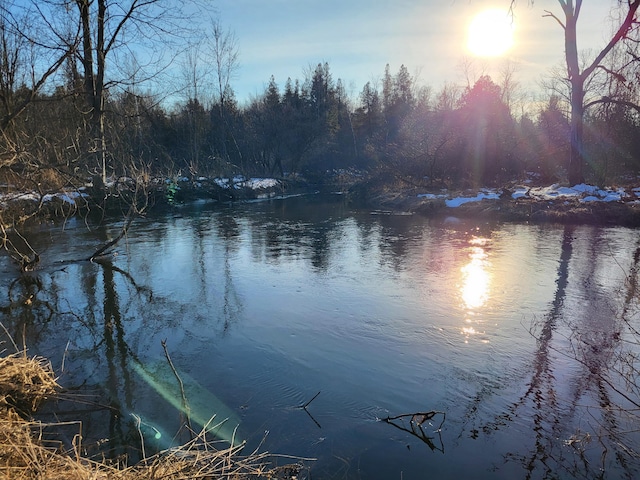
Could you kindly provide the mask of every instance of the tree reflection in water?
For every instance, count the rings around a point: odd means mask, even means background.
[[[126,453],[122,446],[131,440],[124,432],[123,420],[129,424],[132,420],[120,412],[132,411],[133,407],[132,388],[132,381],[128,364],[128,359],[130,351],[125,339],[125,331],[120,310],[120,302],[114,280],[114,272],[113,265],[109,262],[104,262],[101,269],[103,284],[103,309],[104,319],[103,330],[104,354],[107,365],[107,379],[106,386],[109,404],[109,437],[114,447],[109,453],[114,456]]]
[[[533,322],[530,332],[536,339],[537,347],[533,355],[531,372],[525,393],[493,421],[483,425],[483,433],[489,434],[513,424],[518,416],[527,423],[530,415],[533,443],[526,454],[507,452],[506,460],[519,462],[525,469],[526,478],[555,478],[566,476],[573,478],[604,478],[614,464],[632,478],[640,455],[633,447],[638,444],[638,430],[640,406],[638,402],[637,361],[638,331],[630,328],[631,322],[625,318],[639,299],[636,288],[640,253],[636,253],[628,276],[625,303],[621,314],[615,311],[610,294],[598,282],[598,276],[603,274],[595,260],[582,265],[571,260],[576,240],[574,226],[565,226],[557,272],[555,293],[548,315]],[[570,278],[582,292],[583,305],[564,310]],[[627,335],[636,349],[636,353],[626,348],[623,339]],[[598,235],[592,235],[594,244],[599,241]],[[589,258],[597,259],[593,243],[594,250]],[[577,270],[572,276],[570,266]],[[562,402],[561,398],[568,398],[569,402]],[[633,365],[629,367],[630,357]]]
[[[221,215],[217,217],[220,234],[224,241],[224,264],[223,268],[224,276],[223,309],[222,315],[223,319],[223,333],[227,333],[231,325],[236,322],[240,315],[242,310],[242,301],[235,287],[231,265],[230,258],[234,250],[237,246],[240,230],[237,221],[230,215]]]
[[[69,448],[76,434],[83,435],[83,448],[90,452],[98,448],[101,454],[114,459],[124,454],[137,456],[130,446],[141,445],[134,418],[128,414],[133,411],[135,400],[135,388],[130,365],[135,356],[127,341],[128,328],[122,312],[131,299],[123,299],[119,293],[123,284],[115,279],[118,274],[142,302],[149,302],[152,297],[151,290],[138,284],[129,273],[114,265],[109,257],[104,257],[97,261],[70,261],[59,267],[21,275],[0,291],[1,299],[0,318],[8,329],[6,333],[28,348],[38,349],[50,342],[53,346],[61,344],[54,338],[65,339],[66,346],[61,363],[73,363],[67,355],[70,344],[76,364],[70,369],[60,371],[60,382],[66,388],[54,401],[44,405],[39,414],[45,422],[72,420],[67,429],[61,427],[56,441],[61,441]],[[87,300],[74,305],[75,311],[69,310],[68,288],[77,288],[76,284],[66,280],[78,277],[82,279],[80,286],[82,292],[72,292],[73,297]],[[108,439],[91,438],[90,432],[108,433]],[[59,359],[61,352],[57,351],[46,354],[52,361]],[[83,418],[81,430],[77,431],[76,418]]]
[[[535,444],[528,456],[522,456],[520,460],[530,475],[541,464],[547,475],[554,472],[554,466],[549,464],[550,457],[553,458],[554,440],[562,436],[557,400],[553,360],[551,355],[553,335],[560,317],[564,303],[569,274],[569,265],[573,249],[573,239],[574,229],[571,225],[564,228],[559,265],[557,274],[555,294],[549,314],[535,327],[538,331],[533,333],[537,339],[537,349],[534,355],[532,374],[527,391],[518,402],[511,406],[510,410],[513,415],[517,415],[518,409],[526,403],[533,403],[533,425]]]

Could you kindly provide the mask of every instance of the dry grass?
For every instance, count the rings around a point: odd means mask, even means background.
[[[24,353],[16,353],[16,354],[0,357],[0,408],[4,410],[12,409],[27,415],[35,411],[40,403],[48,397],[54,394],[59,388],[50,364],[46,359],[39,357],[28,358]]]
[[[26,419],[44,399],[55,394],[59,388],[49,361],[39,357],[29,358],[23,353],[0,357],[0,479],[41,480],[65,479],[74,480],[104,479],[127,480],[156,480],[209,479],[232,480],[261,479],[297,479],[304,466],[298,463],[275,467],[270,465],[268,454],[254,452],[249,455],[242,455],[243,445],[220,449],[218,445],[208,440],[206,428],[185,445],[161,452],[132,466],[119,463],[92,460],[82,456],[81,422],[77,422],[79,428],[71,449],[65,450],[60,442],[47,441],[45,430],[55,429],[56,424],[46,424]]]

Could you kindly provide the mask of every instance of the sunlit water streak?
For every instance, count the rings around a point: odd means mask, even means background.
[[[520,225],[496,225],[466,221],[430,221],[419,217],[374,215],[351,209],[340,201],[323,202],[304,198],[229,207],[199,207],[136,222],[115,257],[105,263],[46,264],[36,275],[42,286],[2,283],[3,304],[32,290],[41,301],[30,308],[19,305],[1,319],[17,333],[25,326],[31,351],[49,356],[58,367],[68,342],[63,383],[88,385],[104,393],[114,404],[140,414],[166,431],[175,430],[181,418],[128,368],[133,359],[143,364],[164,359],[160,341],[166,339],[174,363],[197,384],[220,399],[240,417],[242,436],[255,446],[269,430],[264,447],[270,451],[316,458],[312,478],[425,478],[425,471],[435,478],[521,478],[532,464],[537,477],[544,475],[544,461],[535,455],[540,450],[564,459],[567,440],[588,427],[582,419],[601,401],[580,364],[563,355],[577,338],[589,340],[611,330],[638,234],[634,230]],[[79,223],[33,240],[51,260],[81,258],[119,231],[115,224],[97,239]],[[415,437],[376,420],[385,416],[436,409],[447,414],[441,437],[444,453],[433,451]],[[118,418],[99,411],[87,417],[85,435],[116,435],[135,443],[135,432]],[[43,323],[46,301],[57,313]],[[298,407],[320,392],[305,414]],[[12,277],[7,262],[0,269],[9,281]],[[586,358],[590,362],[604,360],[605,353]],[[616,473],[614,457],[606,466]],[[615,352],[615,341],[606,352]]]

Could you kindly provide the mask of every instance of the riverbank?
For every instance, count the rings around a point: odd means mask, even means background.
[[[640,227],[640,188],[633,186],[611,189],[601,189],[587,185],[578,185],[571,187],[556,185],[533,187],[517,187],[498,189],[482,189],[475,191],[451,192],[445,191],[429,192],[417,187],[403,189],[386,187],[367,191],[363,198],[374,208],[384,211],[426,215],[436,217],[474,218],[489,221],[536,223],[587,224],[606,226]]]
[[[438,217],[480,218],[489,221],[536,223],[588,224],[608,226],[640,227],[640,183],[628,183],[623,187],[604,188],[583,184],[570,187],[558,184],[548,185],[515,184],[504,188],[470,190],[462,191],[431,188],[408,184],[404,181],[374,180],[357,172],[340,172],[329,175],[325,183],[310,183],[306,179],[295,177],[285,179],[236,177],[229,179],[199,177],[194,179],[183,177],[155,179],[142,187],[129,178],[118,178],[97,190],[91,183],[78,189],[44,194],[29,192],[15,192],[0,194],[0,219],[33,218],[37,220],[63,218],[79,213],[124,214],[132,203],[147,208],[170,208],[176,205],[202,200],[224,203],[282,198],[292,195],[321,191],[342,193],[355,202],[373,210]],[[5,226],[22,223],[13,221]]]

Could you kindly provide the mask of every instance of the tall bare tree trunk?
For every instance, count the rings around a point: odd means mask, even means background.
[[[570,123],[570,151],[568,176],[570,184],[574,185],[584,182],[583,167],[583,129],[584,107],[584,80],[579,67],[577,40],[577,22],[582,1],[578,0],[574,8],[572,0],[566,2],[560,1],[565,14],[566,21],[565,28],[565,55],[569,80],[571,88],[570,95],[571,112]]]
[[[568,175],[568,180],[571,185],[579,184],[584,182],[584,165],[585,161],[583,148],[584,112],[584,83],[582,77],[579,76],[571,81],[571,107],[570,130],[570,151]]]
[[[628,33],[637,26],[636,12],[640,6],[640,0],[632,0],[620,1],[620,4],[626,3],[625,14],[620,25],[604,48],[598,53],[592,63],[580,70],[577,42],[577,23],[584,0],[558,0],[564,14],[564,21],[548,10],[545,15],[556,20],[564,30],[565,46],[565,57],[570,88],[571,117],[570,122],[570,137],[569,182],[573,184],[583,183],[584,179],[584,144],[583,139],[585,104],[585,85],[587,81],[594,73],[597,68],[602,68],[615,76],[615,72],[610,72],[601,64],[604,59],[619,42],[626,38]]]
[[[97,162],[101,167],[101,174],[103,185],[106,181],[106,142],[104,126],[104,100],[103,90],[105,65],[104,42],[104,22],[106,10],[105,0],[98,0],[98,14],[96,27],[97,33],[96,57],[94,60],[94,48],[92,40],[92,32],[90,5],[92,0],[76,0],[80,15],[82,29],[83,47],[81,60],[84,73],[84,91],[87,105],[90,110],[89,122],[90,136],[89,150],[96,158]],[[95,69],[97,59],[97,71]]]
[[[95,91],[94,106],[95,124],[99,141],[99,158],[102,169],[102,179],[106,184],[106,140],[104,110],[104,79],[106,67],[105,23],[106,9],[107,9],[106,0],[98,0],[98,18],[96,54],[97,58],[97,75],[95,81]]]

